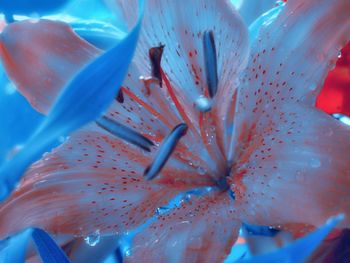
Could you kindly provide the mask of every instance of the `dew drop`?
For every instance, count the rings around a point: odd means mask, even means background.
[[[309,89],[312,91],[316,90],[317,86],[317,84],[313,83],[315,84],[310,85]]]
[[[310,162],[311,167],[315,168],[319,168],[321,165],[321,163],[319,159],[313,158],[312,158]]]
[[[202,95],[198,97],[194,103],[196,109],[202,112],[208,112],[211,108],[212,107],[211,102],[208,98]]]
[[[349,117],[344,115],[345,116],[343,116],[340,118],[339,119],[341,122],[347,125],[350,125],[350,118]]]
[[[167,207],[159,207],[157,208],[156,209],[156,215],[161,215],[167,212],[168,210],[169,212],[169,208]]]
[[[97,230],[95,232],[91,234],[84,238],[85,241],[87,245],[92,246],[92,247],[97,245],[100,241],[100,232],[101,231]]]
[[[197,171],[200,175],[205,175],[206,171],[207,172],[203,167],[199,167],[198,166]]]
[[[342,55],[341,51],[339,51],[337,57],[340,58],[342,57]]]
[[[12,83],[8,83],[5,87],[5,92],[7,95],[11,95],[16,93],[16,86],[11,82]]]

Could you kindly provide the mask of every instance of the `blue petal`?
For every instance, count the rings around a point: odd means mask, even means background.
[[[112,47],[117,44],[120,40],[124,38],[128,30],[124,20],[115,10],[111,11],[101,0],[76,0],[71,2],[64,8],[64,16],[61,14],[55,16],[51,16],[53,19],[62,20],[70,24],[75,32],[90,43],[99,48],[105,50]],[[84,8],[80,7],[84,6]]]
[[[338,223],[344,219],[344,215],[340,215],[330,219],[325,225],[315,231],[304,237],[277,251],[262,255],[253,257],[253,258],[246,260],[242,260],[238,262],[245,263],[263,263],[267,262],[272,263],[300,263],[305,261],[314,251],[321,243],[325,237],[329,234]]]
[[[15,14],[30,15],[34,13],[41,14],[45,14],[50,13],[59,9],[63,7],[69,0],[13,0],[0,0],[0,11],[5,13],[6,14]]]
[[[285,3],[283,2],[279,2],[279,5],[271,9],[257,18],[255,21],[250,24],[249,29],[250,42],[252,43],[257,37],[259,34],[260,29],[262,26],[266,26],[273,22],[278,16],[284,8],[285,7]]]
[[[11,154],[11,150],[14,150],[16,147],[21,145],[29,139],[30,135],[32,135],[39,124],[44,119],[42,115],[34,110],[27,101],[20,93],[16,91],[15,87],[7,78],[2,65],[0,65],[0,121],[1,125],[0,134],[0,166]]]
[[[114,99],[126,74],[134,52],[138,38],[144,6],[144,0],[139,0],[139,18],[136,25],[129,34],[116,45],[88,65],[74,77],[62,92],[53,106],[49,114],[33,136],[18,154],[12,159],[1,167],[0,172],[0,200],[4,200],[11,192],[19,181],[28,166],[32,163],[40,158],[45,151],[49,151],[60,143],[61,138],[68,135],[73,131],[99,117],[108,107]]]
[[[49,234],[42,230],[37,228],[32,229],[28,229],[18,234],[0,242],[0,262],[9,262],[14,263],[21,262],[25,262],[26,254],[30,238],[32,238],[43,263],[70,263],[66,255],[50,236]]]
[[[66,255],[50,236],[49,234],[48,234],[43,230],[36,228],[32,230],[32,237],[43,262],[46,263],[69,263],[69,261]]]
[[[265,0],[261,1],[251,0],[245,0],[241,1],[232,1],[234,5],[238,8],[239,12],[247,26],[248,26],[257,18],[262,14],[269,10],[270,9],[276,4],[277,0]],[[242,3],[237,3],[240,2]]]
[[[25,262],[26,251],[28,246],[30,235],[31,237],[32,229],[28,229],[17,235],[2,241],[0,241],[0,262],[11,262],[15,263],[20,262]]]
[[[94,23],[82,21],[78,21],[76,22],[71,22],[70,24],[74,31],[81,37],[91,44],[101,49],[106,50],[112,47],[117,44],[120,40],[124,38],[126,34],[124,31],[119,30],[116,28],[104,23]]]

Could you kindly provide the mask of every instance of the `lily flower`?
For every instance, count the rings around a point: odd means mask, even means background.
[[[26,227],[40,227],[52,233],[88,237],[94,235],[128,234],[141,225],[143,230],[135,236],[127,261],[166,262],[220,262],[226,257],[237,238],[241,224],[265,225],[303,235],[332,216],[343,212],[347,217],[340,226],[349,227],[350,202],[348,191],[350,184],[350,128],[315,107],[315,100],[339,50],[349,40],[350,24],[350,2],[346,0],[289,0],[277,18],[263,21],[254,35],[249,35],[247,27],[229,1],[190,1],[148,0],[146,6],[139,42],[128,74],[113,104],[103,116],[71,135],[69,139],[30,167],[17,189],[0,207],[0,236],[5,237]],[[66,80],[74,74],[74,70],[68,73],[49,61],[55,54],[54,43],[37,42],[47,47],[45,54],[37,52],[33,60],[42,62],[57,79],[52,85],[33,85],[38,79],[30,80],[28,85],[21,85],[22,93],[33,102],[35,108],[45,112]],[[25,82],[24,74],[34,78],[43,77],[34,75],[35,67],[19,72],[18,53],[36,49],[22,46],[11,53],[10,46],[24,43],[12,38],[11,24],[2,36],[3,60],[9,75],[17,85]],[[137,3],[129,0],[114,3],[122,8],[125,19],[130,22],[135,20]],[[69,36],[67,52],[74,46],[86,46],[86,42],[70,32],[62,30],[63,36]],[[96,50],[89,46],[93,53],[82,54],[82,61],[89,61]],[[179,194],[183,201],[173,207],[169,205]],[[69,52],[55,56],[65,61],[70,60]],[[34,25],[39,28],[45,20]]]

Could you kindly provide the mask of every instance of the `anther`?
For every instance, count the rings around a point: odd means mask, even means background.
[[[123,93],[121,88],[120,88],[118,93],[115,99],[120,103],[123,103],[124,102],[124,98]]]
[[[214,35],[213,31],[209,30],[211,31],[205,31],[203,35],[203,43],[205,66],[206,78],[208,89],[209,95],[211,98],[214,97],[217,92],[218,84],[217,62],[217,58],[215,42]]]
[[[144,173],[145,179],[150,180],[157,176],[171,155],[182,136],[186,135],[187,128],[188,128],[186,124],[182,123],[182,124],[177,125],[171,132],[164,140],[160,146],[158,151],[152,163],[145,169]]]
[[[162,87],[161,67],[161,61],[163,52],[165,45],[160,44],[158,47],[153,47],[149,49],[149,58],[151,63],[152,77],[158,80],[159,82],[160,87]]]
[[[281,231],[277,229],[269,226],[250,225],[250,224],[243,223],[242,225],[245,230],[246,230],[248,234],[257,236],[274,237]]]
[[[149,139],[130,128],[120,123],[105,116],[104,116],[96,120],[96,124],[113,135],[124,140],[141,148],[146,151],[150,152],[150,147],[154,145],[154,143],[150,140]]]

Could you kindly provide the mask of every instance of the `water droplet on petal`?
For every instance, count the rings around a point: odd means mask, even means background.
[[[310,160],[310,163],[311,167],[315,168],[319,168],[321,165],[321,163],[319,159],[313,158]]]
[[[309,89],[312,91],[316,90],[317,86],[317,84],[313,83],[315,84],[310,85]]]
[[[206,174],[206,169],[203,168],[203,167],[199,167],[198,166],[197,171],[200,175],[202,175]]]
[[[11,95],[16,93],[16,86],[11,82],[9,83],[5,86],[5,92],[7,95]]]
[[[206,97],[202,95],[198,97],[194,103],[195,106],[197,110],[198,110],[202,112],[206,112],[210,110],[212,105],[211,106],[211,101]]]
[[[90,246],[92,246],[92,247],[97,245],[100,241],[100,232],[101,231],[97,230],[95,232],[91,234],[84,238],[85,242]]]
[[[169,212],[169,208],[167,207],[159,207],[157,208],[156,209],[156,215],[161,215],[167,212],[168,210]]]

